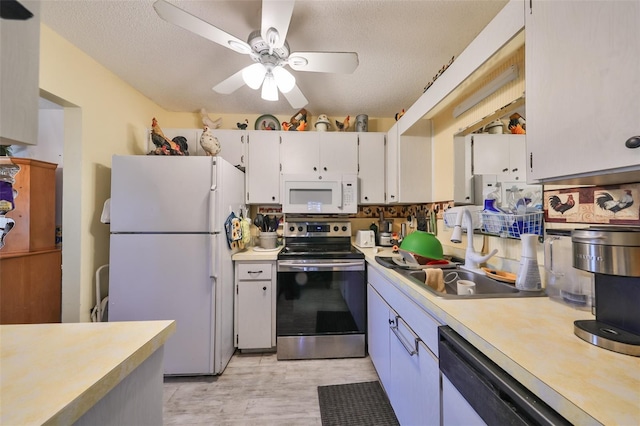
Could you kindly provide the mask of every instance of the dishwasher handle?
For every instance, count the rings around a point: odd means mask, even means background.
[[[448,326],[441,326],[438,331],[439,335],[438,349],[440,370],[487,424],[538,425],[571,425],[568,421],[487,357]]]

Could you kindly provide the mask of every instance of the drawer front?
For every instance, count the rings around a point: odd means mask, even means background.
[[[238,275],[237,278],[239,280],[271,280],[272,276],[272,267],[273,263],[238,263],[237,268]]]

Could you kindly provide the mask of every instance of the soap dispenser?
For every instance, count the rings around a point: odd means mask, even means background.
[[[536,243],[538,236],[535,234],[523,234],[520,236],[522,244],[522,253],[518,272],[515,285],[518,290],[525,291],[540,291],[542,288],[540,275],[538,266],[536,248]]]

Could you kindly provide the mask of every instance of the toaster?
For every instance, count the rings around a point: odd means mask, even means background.
[[[355,245],[361,247],[375,247],[375,235],[373,230],[358,230],[356,234],[356,238]]]

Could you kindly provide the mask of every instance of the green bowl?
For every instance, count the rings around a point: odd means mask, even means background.
[[[400,248],[426,258],[434,260],[443,260],[443,250],[442,245],[438,239],[433,234],[423,231],[418,230],[407,235],[401,242]]]

